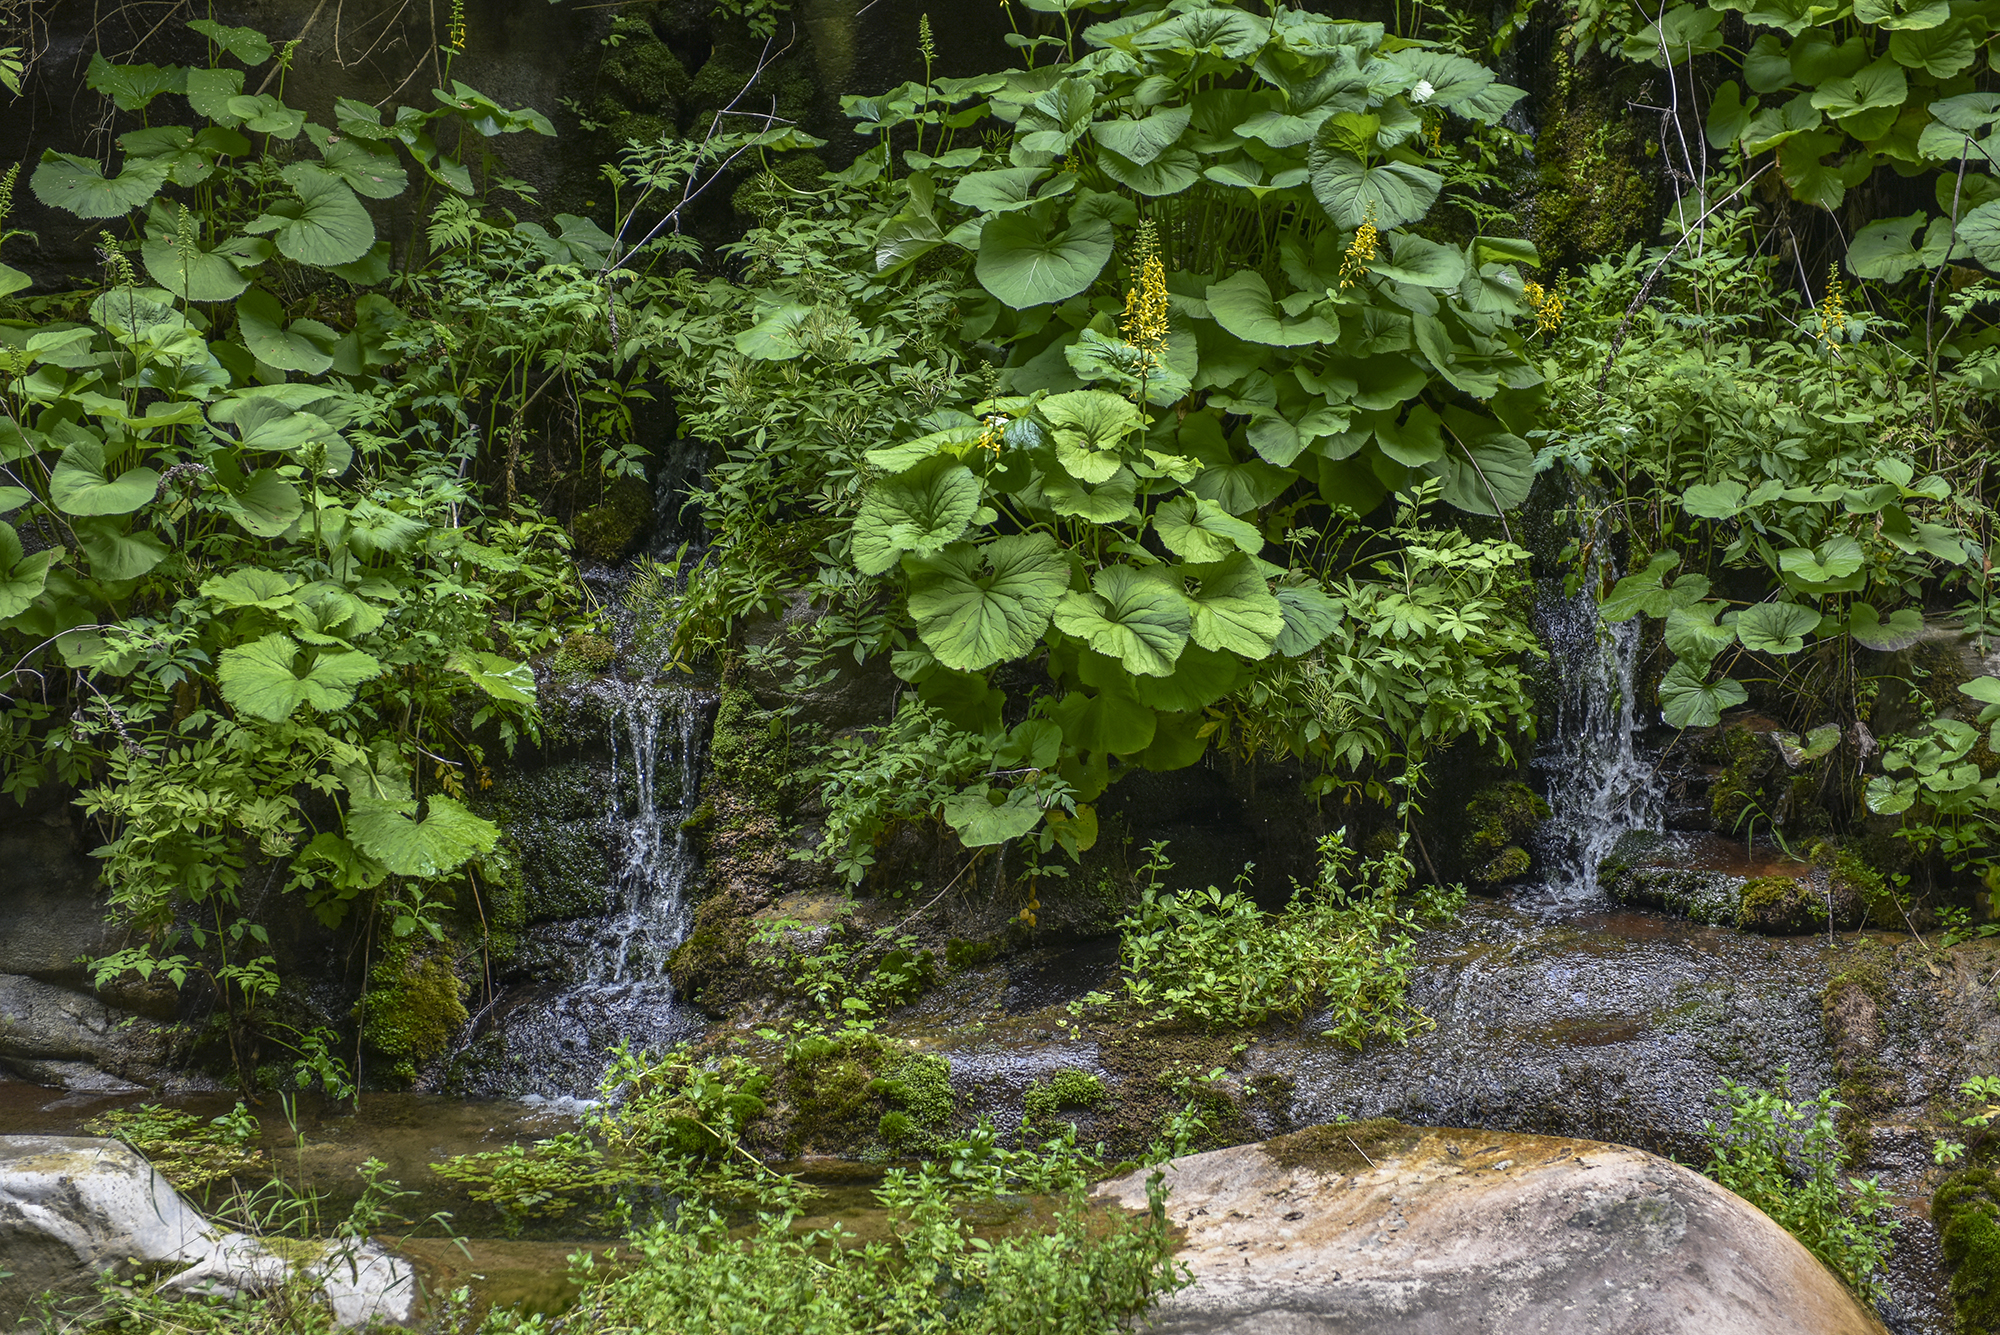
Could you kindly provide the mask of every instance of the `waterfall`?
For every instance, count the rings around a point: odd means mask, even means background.
[[[457,1081],[463,1093],[589,1097],[608,1063],[606,1052],[622,1041],[657,1053],[695,1035],[704,1023],[697,1011],[677,998],[667,971],[667,960],[686,935],[692,915],[689,892],[700,863],[686,825],[697,809],[716,696],[695,686],[605,678],[578,688],[590,715],[601,721],[608,764],[600,759],[603,813],[571,836],[598,844],[610,871],[607,905],[597,916],[535,924],[529,949],[545,982],[512,993],[472,1053],[478,1067]]]
[[[1601,622],[1593,595],[1594,577],[1575,593],[1565,593],[1561,579],[1543,580],[1536,607],[1536,625],[1549,652],[1553,681],[1552,717],[1545,713],[1546,736],[1531,764],[1543,774],[1552,815],[1535,838],[1544,887],[1557,900],[1574,901],[1596,897],[1596,867],[1622,835],[1634,829],[1662,829],[1664,786],[1657,775],[1656,758],[1641,750],[1636,737],[1644,725],[1637,705],[1641,623],[1635,620],[1608,627]]]

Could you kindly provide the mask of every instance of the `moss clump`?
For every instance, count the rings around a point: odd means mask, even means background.
[[[623,475],[610,484],[602,503],[576,514],[571,523],[571,532],[577,553],[584,558],[606,564],[615,564],[634,550],[650,526],[653,506],[651,491],[642,479]]]
[[[557,677],[575,677],[603,674],[616,659],[616,647],[608,638],[585,631],[579,631],[567,636],[550,662],[550,669]]]
[[[1822,993],[1823,1022],[1835,1056],[1839,1098],[1846,1106],[1838,1115],[1838,1125],[1851,1154],[1866,1149],[1870,1112],[1893,1105],[1900,1089],[1900,1078],[1880,1060],[1884,1036],[1883,1015],[1890,1003],[1890,977],[1895,964],[1895,953],[1881,941],[1858,937],[1835,958],[1828,982]]]
[[[1900,929],[1907,925],[1896,895],[1884,874],[1856,852],[1844,846],[1833,853],[1831,873],[1836,890],[1853,895],[1861,904],[1868,925],[1881,929]]]
[[[1763,807],[1762,781],[1777,764],[1776,751],[1760,735],[1742,727],[1728,727],[1715,734],[1703,751],[1723,766],[1710,788],[1710,810],[1715,829],[1726,832],[1737,832],[1745,814],[1753,806]]]
[[[915,1000],[936,983],[938,976],[936,957],[930,949],[914,952],[901,948],[889,951],[876,966],[873,972],[879,986],[882,999],[891,1005],[905,1005]]]
[[[976,968],[991,960],[1000,950],[999,943],[994,941],[975,941],[953,938],[947,941],[945,949],[945,963],[948,970],[958,972]]]
[[[1051,1121],[1061,1110],[1068,1108],[1094,1109],[1102,1106],[1108,1099],[1108,1093],[1101,1079],[1094,1074],[1072,1068],[1058,1071],[1047,1082],[1037,1081],[1030,1083],[1024,1095],[1024,1108],[1029,1118],[1037,1122]]]
[[[1632,85],[1605,61],[1571,44],[1558,44],[1552,54],[1554,95],[1546,99],[1544,122],[1535,142],[1539,176],[1533,224],[1534,241],[1551,272],[1607,254],[1618,254],[1655,233],[1659,214],[1656,185],[1645,165],[1645,145],[1635,132],[1633,119],[1622,111]]]
[[[871,1087],[876,1077],[870,1067],[881,1059],[882,1042],[870,1033],[806,1037],[792,1046],[785,1058],[788,1097],[797,1117],[792,1134],[797,1147],[812,1145],[837,1147],[854,1144],[876,1127],[879,1116]]]
[[[1792,877],[1775,875],[1752,879],[1742,887],[1735,924],[1739,929],[1770,935],[1802,935],[1825,929],[1829,917],[1826,903],[1811,887]]]
[[[714,1013],[732,1000],[749,965],[748,949],[752,926],[729,897],[718,897],[705,900],[697,909],[687,937],[674,949],[667,962],[668,977],[679,995]]]
[[[1472,881],[1495,887],[1518,879],[1528,873],[1533,861],[1522,844],[1552,813],[1547,803],[1520,780],[1488,785],[1473,795],[1466,808],[1469,826],[1460,851]]]
[[[885,1057],[880,1064],[881,1074],[870,1086],[871,1092],[892,1106],[911,1123],[909,1131],[894,1139],[886,1134],[881,1138],[892,1144],[919,1131],[934,1131],[946,1126],[956,1108],[956,1098],[950,1084],[951,1067],[948,1058],[933,1054],[907,1053]]]
[[[1931,1217],[1940,1230],[1943,1253],[1952,1271],[1949,1290],[1954,1310],[1956,1329],[1966,1335],[1993,1335],[2000,1330],[2000,1176],[1987,1167],[1970,1167],[1944,1180],[1932,1200]]]
[[[418,1066],[443,1054],[455,1033],[470,1018],[462,1001],[470,990],[445,961],[434,954],[417,960],[407,946],[393,950],[370,970],[370,986],[355,1009],[366,1043],[391,1063],[391,1074],[405,1085],[416,1081]]]

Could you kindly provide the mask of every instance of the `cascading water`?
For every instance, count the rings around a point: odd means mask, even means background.
[[[1572,902],[1596,897],[1596,867],[1623,834],[1636,829],[1659,830],[1663,820],[1664,792],[1654,759],[1639,748],[1636,737],[1643,726],[1636,706],[1640,640],[1637,620],[1606,628],[1588,589],[1567,593],[1560,579],[1543,580],[1535,615],[1554,676],[1553,709],[1545,741],[1531,763],[1543,774],[1552,816],[1536,837],[1544,889],[1558,901]]]
[[[558,963],[565,981],[515,997],[493,1030],[504,1051],[483,1054],[500,1072],[499,1088],[514,1094],[589,1096],[607,1065],[606,1051],[622,1042],[657,1052],[693,1035],[703,1023],[698,1013],[677,998],[666,970],[668,958],[686,934],[691,916],[688,890],[699,863],[685,826],[696,810],[716,700],[713,694],[690,686],[604,679],[578,688],[586,714],[604,721],[609,761],[602,816],[578,836],[600,841],[610,870],[609,903],[598,916],[535,925],[531,952],[541,961]]]

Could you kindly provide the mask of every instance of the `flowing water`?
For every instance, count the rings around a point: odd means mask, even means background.
[[[1536,605],[1536,625],[1549,651],[1553,677],[1552,716],[1544,719],[1546,740],[1531,763],[1543,779],[1552,815],[1536,836],[1538,867],[1546,895],[1558,902],[1577,903],[1598,898],[1595,868],[1627,831],[1661,829],[1664,793],[1654,758],[1641,751],[1637,737],[1643,725],[1637,709],[1640,633],[1638,620],[1606,627],[1588,590],[1566,594],[1560,580],[1545,581]]]
[[[474,1032],[483,1069],[499,1072],[495,1078],[459,1082],[471,1092],[588,1098],[607,1065],[607,1051],[621,1042],[657,1052],[698,1034],[703,1019],[677,998],[667,972],[668,958],[687,933],[691,914],[689,890],[699,862],[685,826],[698,807],[716,696],[694,686],[604,680],[585,685],[587,714],[602,720],[609,763],[597,772],[604,784],[602,815],[566,836],[600,841],[611,871],[607,909],[600,915],[532,926],[525,952],[544,974],[566,980],[510,994]]]

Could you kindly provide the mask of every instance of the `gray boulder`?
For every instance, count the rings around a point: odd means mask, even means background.
[[[1177,1258],[1189,1266],[1197,1282],[1165,1303],[1150,1330],[1178,1335],[1467,1335],[1503,1330],[1572,1335],[1884,1335],[1884,1328],[1819,1261],[1758,1209],[1686,1168],[1643,1151],[1597,1142],[1488,1131],[1453,1131],[1366,1123],[1315,1127],[1279,1139],[1174,1160],[1167,1168],[1168,1212],[1185,1237]],[[1147,1207],[1143,1171],[1099,1185],[1098,1194],[1131,1210]]]
[[[174,1034],[173,1028],[109,1006],[91,996],[26,977],[0,974],[0,1064],[29,1080],[70,1089],[105,1092],[155,1086],[168,1082]]]
[[[251,1236],[210,1226],[137,1152],[114,1140],[49,1136],[0,1136],[0,1255],[11,1275],[0,1279],[0,1322],[12,1323],[44,1292],[62,1295],[88,1292],[102,1274],[138,1268],[176,1268],[160,1285],[165,1291],[229,1295],[267,1291],[286,1281],[295,1267],[321,1291],[339,1325],[350,1328],[371,1321],[407,1321],[415,1309],[415,1275],[409,1263],[375,1243],[287,1243],[288,1261]]]

